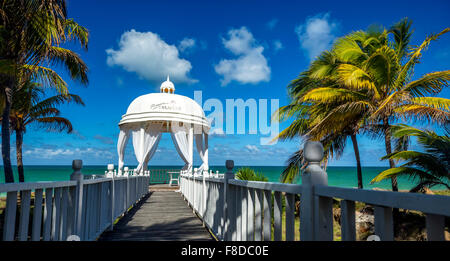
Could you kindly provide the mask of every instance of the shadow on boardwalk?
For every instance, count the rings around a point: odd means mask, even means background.
[[[108,231],[102,234],[98,241],[211,241],[213,239],[207,230],[202,225],[201,221],[192,211],[187,205],[179,193],[166,191],[152,192],[119,221],[114,227],[114,231]]]

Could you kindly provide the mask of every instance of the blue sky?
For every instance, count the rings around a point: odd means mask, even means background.
[[[378,1],[370,7],[359,1],[193,1],[99,1],[67,0],[69,16],[90,30],[89,50],[85,52],[75,45],[66,45],[80,54],[89,67],[89,85],[85,87],[69,80],[65,72],[57,69],[69,84],[71,92],[82,97],[87,106],[61,106],[62,115],[71,120],[76,131],[72,134],[49,133],[30,126],[24,138],[24,161],[26,165],[48,164],[69,165],[74,158],[83,159],[85,165],[104,165],[117,162],[116,141],[119,130],[117,124],[133,99],[141,95],[158,91],[161,83],[169,72],[177,93],[193,98],[195,90],[203,91],[203,100],[210,98],[220,99],[225,105],[225,99],[279,99],[280,106],[287,104],[286,86],[302,71],[307,68],[311,58],[330,46],[335,39],[352,31],[365,29],[372,24],[380,24],[387,27],[405,17],[412,18],[415,31],[411,42],[418,45],[428,34],[439,32],[450,24],[450,3],[446,1],[428,1],[424,4],[411,1]],[[285,161],[300,145],[299,140],[278,143],[271,146],[262,146],[259,142],[261,135],[213,135],[210,140],[210,165],[221,165],[228,159],[234,159],[236,165],[283,165]],[[432,44],[423,57],[422,63],[416,67],[415,77],[433,71],[450,69],[450,33]],[[379,158],[384,155],[383,141],[360,136],[359,141],[363,166],[384,166],[387,162],[380,162]],[[164,134],[159,146],[159,150],[149,164],[157,165],[184,165],[175,150],[169,135]],[[355,163],[351,143],[349,143],[343,157],[339,161],[334,160],[331,165],[351,166]],[[129,144],[125,161],[127,165],[137,164]],[[450,98],[450,92],[445,89],[440,96]],[[285,122],[280,128],[287,127]]]

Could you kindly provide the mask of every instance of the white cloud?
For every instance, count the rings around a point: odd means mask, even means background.
[[[253,153],[255,152],[259,152],[259,148],[258,150],[257,146],[248,144],[248,145],[245,146],[245,147],[248,151]]]
[[[269,21],[270,22],[267,22],[266,26],[269,27],[267,28],[271,30],[274,29],[278,22],[278,19],[273,19]]]
[[[311,17],[306,20],[305,23],[300,25],[295,28],[300,44],[301,48],[305,50],[308,57],[311,61],[322,52],[330,48],[336,36],[338,28],[338,23],[330,20],[329,13],[325,13],[327,14],[322,14]]]
[[[181,40],[178,46],[178,48],[180,51],[181,52],[187,52],[191,50],[195,47],[196,43],[196,40],[192,38],[183,38],[185,39]]]
[[[270,79],[271,70],[266,59],[262,53],[264,48],[256,43],[256,41],[251,33],[246,27],[242,27],[239,29],[233,29],[228,32],[228,39],[222,39],[224,47],[238,57],[235,59],[224,59],[219,62],[219,64],[215,65],[215,71],[224,78],[221,81],[222,87],[234,80],[242,84],[256,84],[262,81],[269,81]]]
[[[110,159],[115,155],[107,149],[98,149],[89,147],[87,148],[64,149],[60,148],[37,148],[29,149],[24,151],[24,155],[36,158],[43,159],[50,159],[72,157],[100,157]]]
[[[151,32],[138,32],[133,29],[124,33],[120,38],[118,50],[110,49],[106,49],[107,57],[107,64],[110,66],[121,66],[127,71],[136,73],[141,77],[148,80],[159,82],[163,80],[170,74],[171,80],[178,82],[186,82],[191,83],[196,81],[188,76],[192,66],[190,62],[179,57],[179,52],[176,46],[168,44],[160,38],[160,36]]]
[[[275,40],[273,43],[275,52],[276,52],[284,48],[284,47],[281,41],[279,40]]]

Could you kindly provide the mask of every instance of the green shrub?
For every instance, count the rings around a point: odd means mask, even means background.
[[[261,173],[257,172],[256,173],[253,169],[246,167],[245,167],[238,169],[238,171],[236,173],[235,178],[240,180],[255,181],[259,181],[268,182],[268,178]]]

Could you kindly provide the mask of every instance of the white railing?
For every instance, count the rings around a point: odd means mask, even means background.
[[[235,180],[232,170],[234,166],[233,161],[227,161],[226,166],[228,170],[222,178],[214,178],[205,173],[201,175],[182,174],[180,179],[181,193],[193,210],[202,220],[204,224],[219,240],[232,241],[263,241],[324,240],[329,241],[333,240],[333,198],[341,199],[340,203],[341,213],[341,239],[345,241],[356,241],[355,210],[355,201],[374,205],[375,234],[380,240],[389,241],[394,240],[393,208],[413,210],[423,212],[426,217],[427,240],[445,240],[445,217],[450,217],[450,197],[445,196],[345,188],[329,186],[326,172],[321,169],[319,163],[323,157],[323,149],[321,143],[307,142],[304,149],[305,157],[309,164],[302,174],[302,185]],[[300,238],[296,237],[296,218],[299,222],[299,232]],[[300,207],[296,209],[296,198],[300,200]]]
[[[0,184],[0,193],[6,193],[6,206],[4,210],[3,231],[3,241],[10,241],[16,240],[23,241],[29,240],[34,241],[64,241],[70,239],[88,241],[96,240],[105,230],[112,229],[116,219],[125,213],[148,193],[149,175],[143,175],[114,177],[91,179],[85,179],[81,172],[82,164],[81,160],[75,160],[72,165],[74,170],[70,181]]]

